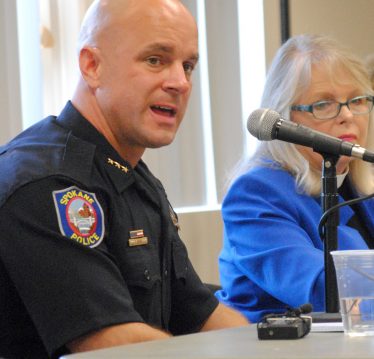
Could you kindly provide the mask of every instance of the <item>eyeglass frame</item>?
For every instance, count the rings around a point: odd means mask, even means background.
[[[362,96],[357,96],[350,99],[343,103],[338,101],[333,100],[335,101],[330,100],[330,102],[334,102],[338,104],[338,110],[337,114],[332,117],[326,118],[320,118],[316,117],[313,111],[313,106],[319,103],[324,102],[329,102],[329,100],[321,100],[313,103],[309,105],[292,105],[290,109],[293,111],[307,112],[312,113],[312,114],[315,119],[323,121],[324,120],[328,120],[333,119],[339,116],[342,107],[345,106],[355,115],[362,115],[367,114],[371,112],[374,106],[374,96],[368,95],[360,95]],[[359,99],[361,98],[368,98],[370,103],[371,100],[371,107],[368,112],[358,113],[353,113],[350,108],[349,105],[353,100]]]

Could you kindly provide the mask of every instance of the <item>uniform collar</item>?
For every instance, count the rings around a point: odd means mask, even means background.
[[[136,187],[142,192],[144,196],[159,206],[160,196],[163,192],[163,188],[161,184],[151,173],[143,161],[141,159],[134,170],[129,163],[123,159],[100,132],[85,118],[81,114],[73,105],[70,100],[56,120],[59,125],[70,130],[75,140],[70,142],[77,143],[75,151],[70,151],[77,154],[77,151],[83,151],[78,142],[84,141],[95,147],[95,156],[104,166],[114,186],[119,194],[131,185],[135,183]]]
[[[62,126],[72,131],[73,135],[82,139],[90,143],[95,145],[100,151],[104,152],[113,157],[120,157],[114,149],[101,133],[85,118],[81,114],[73,105],[69,100],[65,107],[57,118],[57,122]]]
[[[95,153],[98,160],[101,161],[110,177],[113,184],[118,192],[119,194],[135,181],[133,170],[130,164],[122,158],[101,133],[85,118],[81,114],[73,105],[69,100],[65,107],[57,118],[56,121],[59,125],[71,131],[71,133],[74,137],[84,141],[95,147]]]

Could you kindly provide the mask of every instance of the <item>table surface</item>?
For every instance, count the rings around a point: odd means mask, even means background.
[[[233,328],[187,335],[161,340],[128,345],[120,346],[78,354],[66,355],[60,359],[93,359],[104,358],[108,359],[131,358],[164,358],[205,359],[209,358],[226,359],[244,358],[269,359],[275,358],[280,359],[335,359],[340,358],[361,359],[374,358],[374,337],[350,337],[341,332],[330,332],[320,333],[312,332],[300,339],[284,340],[258,340],[257,335],[256,324],[248,327]]]

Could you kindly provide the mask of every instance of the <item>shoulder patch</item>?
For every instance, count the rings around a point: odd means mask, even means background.
[[[52,192],[60,230],[63,235],[81,244],[92,248],[98,246],[103,239],[105,230],[104,218],[103,211],[94,193],[84,191],[75,186],[74,186],[61,190]]]

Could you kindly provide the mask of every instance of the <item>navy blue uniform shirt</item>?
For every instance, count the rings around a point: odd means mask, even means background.
[[[78,337],[111,325],[130,322],[144,322],[177,335],[198,331],[219,303],[201,282],[189,261],[186,249],[178,234],[177,217],[169,203],[162,185],[150,172],[141,160],[134,169],[118,155],[106,140],[69,102],[58,118],[50,116],[23,132],[0,150],[0,355],[9,358],[41,358],[54,357],[67,352],[65,345]]]

